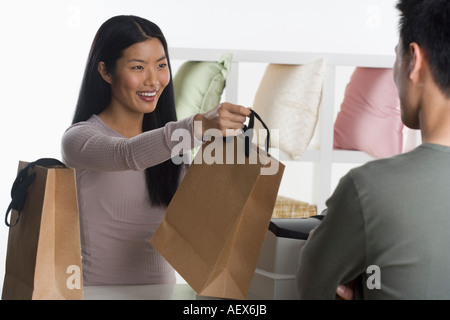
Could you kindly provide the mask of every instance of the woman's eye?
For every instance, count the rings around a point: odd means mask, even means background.
[[[136,66],[132,68],[138,70],[142,70],[145,69],[141,66]]]
[[[167,64],[166,63],[162,63],[157,66],[161,69],[168,67],[167,66]]]

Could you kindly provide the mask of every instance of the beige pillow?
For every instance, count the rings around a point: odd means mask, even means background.
[[[298,160],[306,149],[312,139],[317,121],[325,70],[325,64],[322,58],[311,63],[303,65],[284,65],[268,64],[255,97],[253,108],[261,117],[271,131],[271,148],[277,148],[289,154],[293,159]],[[264,136],[259,133],[258,144],[264,146]],[[260,131],[261,126],[257,123],[255,137]]]

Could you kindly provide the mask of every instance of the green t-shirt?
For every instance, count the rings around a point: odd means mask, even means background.
[[[297,275],[297,286],[300,299],[335,299],[336,287],[357,278],[354,298],[365,299],[450,299],[450,182],[450,147],[425,143],[414,150],[391,158],[374,161],[352,170],[342,178],[333,195],[327,202],[326,216],[301,251]]]

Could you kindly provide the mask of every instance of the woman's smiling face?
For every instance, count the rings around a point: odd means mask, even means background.
[[[150,39],[133,45],[124,50],[122,57],[117,60],[115,69],[113,74],[108,73],[105,66],[100,63],[99,67],[99,71],[105,81],[111,85],[111,98],[110,107],[116,108],[120,108],[124,111],[143,114],[152,112],[155,110],[158,100],[164,89],[168,84],[170,80],[170,71],[168,65],[168,61],[162,44],[159,39],[155,38]]]

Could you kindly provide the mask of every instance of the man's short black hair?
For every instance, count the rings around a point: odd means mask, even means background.
[[[435,81],[439,87],[447,97],[450,97],[450,0],[399,0],[397,4],[397,8],[400,12],[400,21],[399,26],[401,41],[404,50],[404,54],[408,54],[409,45],[413,42],[417,43],[424,51]]]

